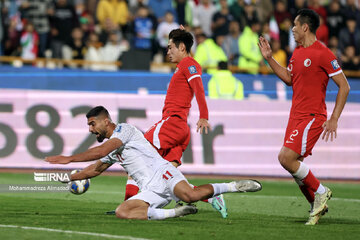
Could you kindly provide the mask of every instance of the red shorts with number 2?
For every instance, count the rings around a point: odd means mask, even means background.
[[[171,117],[166,117],[152,126],[144,135],[147,140],[156,148],[161,156],[165,159],[171,162],[175,161],[181,164],[181,159],[182,155],[189,143],[190,139],[190,130],[187,122],[183,120],[177,116],[169,116]]]
[[[304,118],[300,119],[296,119],[290,118],[288,123],[284,140],[284,146],[294,151],[300,155],[304,157],[312,154],[312,150],[314,146],[318,140],[320,136],[323,131],[322,124],[326,121],[326,117],[321,115],[317,115],[315,116],[309,115],[309,117]]]

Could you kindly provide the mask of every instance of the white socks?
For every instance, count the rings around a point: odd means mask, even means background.
[[[235,184],[234,186],[230,183],[216,183],[214,184],[210,184],[213,186],[214,190],[214,192],[213,197],[217,196],[223,193],[231,192],[235,192],[237,191],[235,187]]]
[[[148,220],[160,220],[168,218],[172,218],[175,217],[175,209],[165,209],[155,208],[149,207],[148,210]]]

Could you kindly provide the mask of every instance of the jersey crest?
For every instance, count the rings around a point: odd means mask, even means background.
[[[122,127],[119,125],[115,128],[115,132],[120,132]]]
[[[304,62],[304,66],[307,67],[309,67],[311,65],[311,61],[308,57]]]
[[[193,65],[189,67],[188,68],[188,69],[190,73],[190,74],[194,74],[197,73],[196,67]]]
[[[341,68],[340,67],[336,59],[332,61],[331,60],[331,64],[334,70],[339,69],[337,68]]]

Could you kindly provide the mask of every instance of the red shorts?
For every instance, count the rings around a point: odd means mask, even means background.
[[[190,139],[190,129],[186,121],[177,116],[170,116],[163,119],[152,126],[144,135],[147,140],[156,148],[161,156],[165,159],[171,162],[175,161],[181,164],[181,158],[183,153],[187,147],[189,143]]]
[[[315,144],[323,131],[322,124],[326,121],[326,117],[320,115],[315,116],[310,116],[306,118],[300,119],[296,119],[290,118],[288,123],[284,140],[284,146],[294,151],[300,155],[304,157],[312,154],[312,150]]]

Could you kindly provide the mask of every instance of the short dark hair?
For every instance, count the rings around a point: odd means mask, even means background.
[[[171,38],[177,48],[179,47],[180,43],[184,43],[187,53],[190,53],[191,48],[194,42],[193,37],[190,33],[184,30],[178,29],[173,29],[169,34],[169,41]]]
[[[100,115],[104,115],[110,119],[110,115],[108,111],[105,107],[101,106],[97,106],[95,107],[90,110],[89,111],[86,115],[87,118],[96,117]]]
[[[228,68],[228,62],[226,61],[220,61],[218,64],[218,68],[221,70],[227,70]]]
[[[297,14],[298,18],[298,20],[302,26],[305,23],[309,26],[310,32],[316,34],[316,30],[317,30],[320,24],[320,20],[319,16],[314,10],[310,9],[300,9]]]

